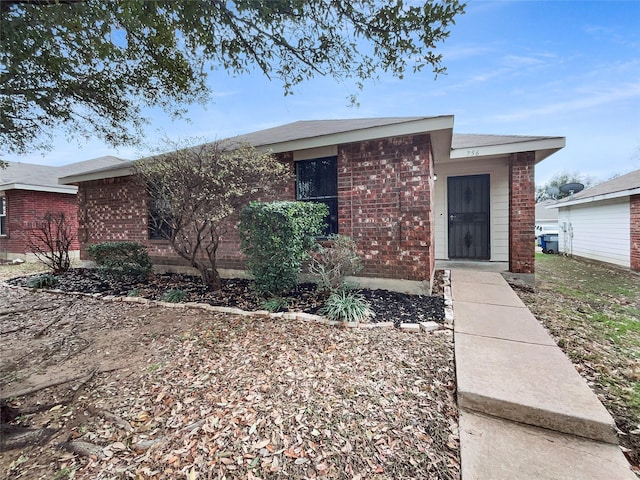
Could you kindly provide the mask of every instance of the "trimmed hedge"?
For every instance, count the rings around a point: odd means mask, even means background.
[[[131,275],[143,277],[148,275],[152,270],[152,263],[145,246],[135,242],[104,242],[106,243],[91,244],[87,246],[87,253],[91,260],[95,262],[99,270],[104,273],[112,276],[119,277]]]
[[[324,220],[329,213],[326,205],[320,203],[306,202],[281,201],[268,203],[260,202],[252,202],[241,211],[239,229],[242,251],[247,257],[247,269],[254,279],[254,287],[259,294],[271,296],[282,296],[296,285],[303,261],[309,257],[309,251],[315,242],[315,238],[321,235],[325,227]]]

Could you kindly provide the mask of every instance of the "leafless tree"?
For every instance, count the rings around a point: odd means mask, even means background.
[[[35,228],[31,230],[29,238],[29,248],[35,254],[37,258],[55,273],[65,272],[69,269],[71,264],[69,254],[72,244],[75,239],[72,226],[68,219],[63,212],[47,212],[43,218],[37,221]]]

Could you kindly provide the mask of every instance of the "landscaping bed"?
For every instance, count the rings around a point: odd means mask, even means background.
[[[3,443],[17,432],[34,436],[30,442],[0,453],[0,477],[27,479],[96,479],[309,478],[390,479],[413,478],[454,479],[459,477],[459,448],[452,331],[445,328],[431,334],[414,334],[386,329],[342,329],[308,322],[214,314],[196,309],[170,309],[152,304],[144,305],[0,286],[0,351],[0,388],[10,416],[2,419]]]
[[[607,264],[553,255],[536,254],[536,279],[535,292],[515,288],[517,292],[529,308],[549,331],[561,349],[565,352],[611,414],[619,430],[618,435],[623,451],[640,476],[640,275]]]
[[[213,291],[202,283],[198,277],[180,274],[166,274],[152,275],[142,281],[136,278],[114,279],[100,274],[94,269],[77,268],[56,276],[57,283],[54,288],[68,292],[95,293],[120,296],[135,296],[161,301],[167,292],[179,290],[185,293],[182,302],[196,302],[236,308],[251,311],[264,309],[263,300],[253,292],[250,279],[224,279],[221,290]],[[374,314],[368,321],[373,322],[416,323],[428,321],[444,322],[444,300],[440,290],[437,286],[434,290],[441,293],[437,295],[412,295],[380,289],[358,289],[359,293],[368,301]],[[299,285],[289,293],[286,310],[317,314],[322,307],[325,298],[311,282]],[[24,287],[28,286],[31,275],[8,280],[10,284]]]

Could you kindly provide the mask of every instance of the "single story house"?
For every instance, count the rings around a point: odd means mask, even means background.
[[[568,197],[549,207],[558,210],[559,231],[558,246],[559,252],[605,262],[640,271],[640,169],[599,184]]]
[[[508,136],[453,134],[453,116],[300,121],[232,138],[229,142],[247,142],[259,149],[272,152],[295,173],[296,180],[280,198],[322,201],[330,207],[330,231],[350,236],[357,241],[364,264],[359,280],[364,285],[423,291],[430,288],[436,259],[450,259],[505,262],[512,273],[529,275],[534,273],[534,169],[536,164],[565,146],[564,137]],[[117,240],[130,240],[146,244],[155,262],[167,265],[181,263],[165,241],[150,238],[148,223],[149,204],[146,192],[136,184],[129,163],[61,178],[61,184],[78,186],[80,202],[79,232],[82,257],[86,244]],[[218,249],[222,275],[235,275],[245,267],[237,236],[229,235]]]
[[[0,258],[7,260],[30,258],[29,239],[30,233],[47,212],[64,213],[71,225],[73,234],[77,237],[77,186],[58,184],[58,178],[72,174],[78,174],[99,168],[117,165],[129,161],[111,156],[107,156],[57,167],[8,161],[8,167],[0,170]],[[77,256],[79,252],[79,244],[76,240],[72,246],[73,250],[71,254]]]

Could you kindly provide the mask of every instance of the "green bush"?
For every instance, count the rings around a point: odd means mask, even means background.
[[[354,240],[348,236],[338,235],[332,235],[328,237],[326,244],[317,244],[316,250],[311,253],[311,261],[309,267],[309,271],[316,276],[317,285],[319,289],[325,292],[336,292],[344,288],[345,277],[351,275],[358,273],[362,268],[362,263],[361,259],[357,253],[357,246]]]
[[[56,286],[59,280],[54,276],[50,274],[43,274],[30,278],[26,285],[31,288],[51,288]]]
[[[281,296],[295,286],[304,260],[308,258],[310,249],[313,245],[317,236],[321,235],[325,226],[324,219],[328,214],[328,208],[324,204],[309,202],[252,202],[241,211],[239,229],[242,251],[247,257],[247,269],[254,279],[254,287],[260,295]]]
[[[184,301],[188,297],[188,293],[181,289],[172,289],[165,292],[162,297],[162,301],[173,303],[178,303]]]
[[[116,277],[132,276],[145,277],[152,271],[152,264],[145,246],[135,242],[104,242],[106,243],[91,244],[87,246],[87,253],[90,259],[94,261],[101,272]]]
[[[352,322],[356,322],[365,320],[373,314],[369,303],[359,294],[344,290],[343,291],[331,293],[320,312],[330,320],[335,321]]]
[[[284,311],[288,308],[289,299],[285,297],[272,297],[262,302],[262,308],[271,312],[277,312]]]

